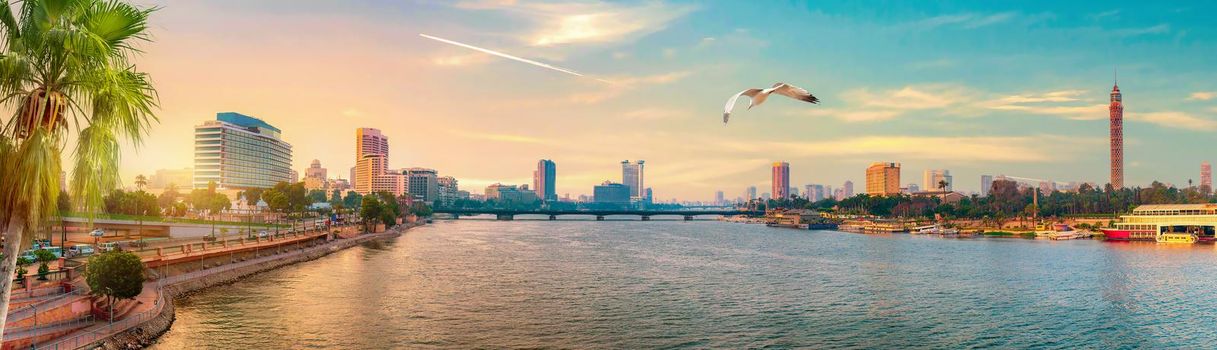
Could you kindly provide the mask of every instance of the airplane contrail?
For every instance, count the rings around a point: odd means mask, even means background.
[[[540,62],[519,57],[458,42],[420,33],[419,36],[430,39],[457,46],[508,59],[529,64],[540,67],[581,77],[587,78],[606,83],[616,85],[614,82],[586,75],[573,70],[555,66]]]

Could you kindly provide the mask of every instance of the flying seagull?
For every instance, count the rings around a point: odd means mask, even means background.
[[[775,93],[799,100],[809,102],[818,105],[819,99],[804,89],[784,83],[775,83],[771,88],[763,89],[753,88],[742,91],[734,95],[727,101],[723,117],[724,124],[726,124],[737,100],[741,96],[748,96],[750,99],[749,109],[755,106],[761,105],[771,93]]]

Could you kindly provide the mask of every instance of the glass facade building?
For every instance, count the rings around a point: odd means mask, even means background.
[[[216,182],[218,189],[269,188],[280,182],[291,181],[291,145],[281,139],[281,130],[257,118],[233,112],[217,113],[216,120],[209,120],[195,127],[195,147],[193,188],[207,188],[209,182]]]

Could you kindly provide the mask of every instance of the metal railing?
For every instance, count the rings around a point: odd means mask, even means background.
[[[121,320],[105,324],[99,325],[86,329],[68,337],[59,339],[46,344],[30,346],[33,349],[51,349],[58,350],[77,349],[88,345],[139,325],[158,316],[163,309],[165,302],[165,295],[162,290],[158,290],[158,296],[154,301],[154,308],[125,317]]]
[[[20,313],[30,309],[36,310],[38,306],[48,305],[72,296],[80,296],[89,294],[89,291],[84,288],[74,287],[72,291],[68,293],[64,293],[44,300],[12,309],[9,313],[11,315]],[[8,329],[6,328],[4,333],[8,333]]]

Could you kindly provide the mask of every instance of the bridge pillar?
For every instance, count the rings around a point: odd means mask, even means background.
[[[604,221],[605,219],[606,218],[602,215],[597,215],[596,217],[596,221]]]
[[[549,220],[552,221],[557,220],[557,215],[549,215]]]
[[[513,215],[509,214],[498,214],[497,216],[497,220],[504,221],[510,221],[514,219]]]
[[[641,221],[651,221],[651,217],[646,215],[642,216],[641,217]]]
[[[454,219],[455,220],[460,218],[460,215],[458,214],[450,214],[452,215],[452,219]]]
[[[694,217],[695,216],[690,215],[686,215],[684,216],[683,217],[684,221],[692,221]]]

